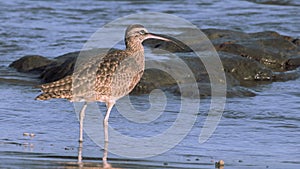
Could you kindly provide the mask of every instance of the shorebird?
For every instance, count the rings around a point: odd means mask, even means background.
[[[106,104],[107,110],[103,123],[105,129],[107,129],[109,116],[110,116],[111,110],[117,100],[130,93],[140,80],[143,74],[145,63],[143,41],[150,38],[173,42],[174,41],[170,39],[157,34],[149,33],[143,25],[135,24],[127,27],[125,34],[125,40],[126,50],[117,50],[111,51],[97,59],[91,59],[87,64],[82,66],[79,70],[75,70],[72,75],[67,76],[59,80],[49,83],[44,84],[37,86],[42,89],[42,93],[36,97],[36,100],[46,100],[54,98],[60,98],[67,99],[72,102],[82,101],[84,104],[80,112],[79,119],[80,125],[79,142],[83,142],[83,121],[86,108],[88,102],[103,102]],[[105,141],[108,142],[108,135],[105,131]]]

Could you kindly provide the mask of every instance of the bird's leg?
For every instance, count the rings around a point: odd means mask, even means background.
[[[85,110],[87,106],[87,102],[85,102],[81,110],[79,115],[80,129],[79,138],[79,142],[83,142],[83,123],[85,114]]]
[[[102,161],[103,161],[103,168],[109,168],[112,166],[107,162],[108,150],[108,142],[105,141],[104,145],[104,149]]]
[[[105,142],[108,142],[108,121],[110,114],[111,110],[115,103],[114,101],[110,101],[106,103],[107,109],[107,111],[103,122],[104,130]]]
[[[82,152],[83,142],[82,144],[83,140],[83,123],[85,112],[86,106],[87,108],[87,103],[85,102],[81,110],[79,115],[80,127],[79,140],[78,155],[78,164],[82,165]]]
[[[82,163],[82,151],[83,143],[81,142],[79,142],[78,153],[78,163],[81,167]]]
[[[115,103],[114,101],[111,101],[106,103],[107,109],[107,111],[103,122],[104,132],[104,150],[102,159],[103,163],[103,168],[106,168],[110,166],[107,162],[108,150],[108,121],[110,114],[111,110]]]

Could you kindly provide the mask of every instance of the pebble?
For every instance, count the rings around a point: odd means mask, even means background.
[[[23,136],[35,137],[34,136],[36,135],[33,133],[29,133],[25,132],[24,134],[23,132]]]
[[[222,168],[224,165],[225,164],[223,160],[219,160],[219,161],[215,163],[215,167],[218,168]]]

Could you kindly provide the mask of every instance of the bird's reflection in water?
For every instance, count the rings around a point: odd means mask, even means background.
[[[108,128],[105,124],[104,126],[104,134],[105,138],[104,143],[104,147],[102,159],[102,168],[105,169],[117,169],[119,168],[114,168],[109,164],[107,160],[108,154]],[[84,167],[84,163],[82,161],[82,157],[83,143],[81,142],[79,142],[78,153],[78,164],[79,168],[83,168]]]
[[[108,141],[105,141],[103,155],[102,159],[103,167],[104,168],[111,168],[111,165],[107,162],[108,152]]]
[[[83,143],[81,142],[79,142],[78,151],[78,164],[81,168],[83,164],[82,163],[82,153]]]

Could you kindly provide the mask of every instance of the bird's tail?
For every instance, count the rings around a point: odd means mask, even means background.
[[[59,98],[70,99],[68,100],[72,99],[72,93],[69,91],[58,91],[56,92],[50,92],[42,93],[35,98],[35,100],[48,100],[54,98]]]
[[[68,76],[64,78],[54,82],[44,84],[37,86],[34,87],[39,88],[41,89],[43,93],[42,93],[35,98],[37,100],[47,100],[53,98],[60,98],[71,99],[72,95],[72,77],[70,76]]]

